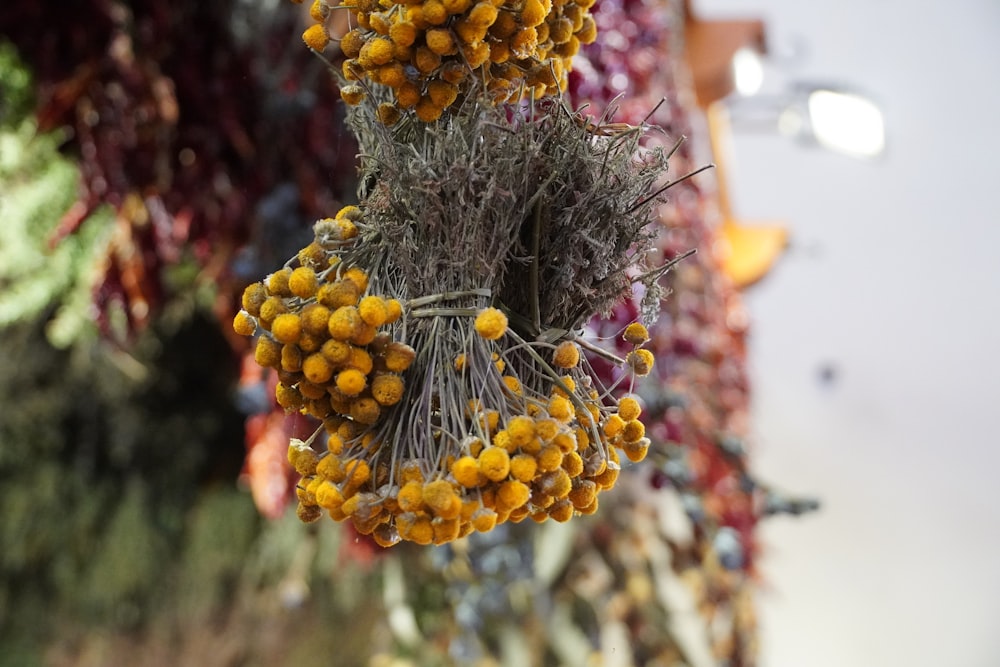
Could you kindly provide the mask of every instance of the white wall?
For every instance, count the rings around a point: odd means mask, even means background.
[[[787,0],[700,0],[694,7],[703,17],[752,16],[766,19],[772,44],[779,51],[799,40],[806,48],[798,64],[787,64],[788,78],[848,82],[875,96],[886,113],[888,152],[880,161],[864,162],[798,147],[777,136],[736,134],[732,202],[740,218],[785,218],[793,234],[793,246],[772,274],[746,294],[753,318],[751,360],[754,385],[757,472],[787,490],[816,493],[825,503],[821,512],[799,520],[776,518],[762,526],[764,590],[760,596],[763,667],[930,666],[994,667],[1000,660],[1000,278],[1000,1],[988,0],[929,3],[897,0],[842,0],[836,3]],[[837,371],[831,384],[818,379],[824,364]]]

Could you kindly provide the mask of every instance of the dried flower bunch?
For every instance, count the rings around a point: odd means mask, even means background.
[[[300,519],[312,521],[327,513],[388,547],[402,540],[440,544],[509,520],[562,520],[596,511],[599,493],[617,482],[621,450],[630,461],[643,460],[649,447],[638,400],[615,390],[652,370],[646,327],[635,321],[622,334],[630,350],[623,359],[583,339],[586,321],[613,308],[641,281],[651,304],[660,299],[656,281],[668,267],[645,266],[653,235],[648,225],[670,153],[640,146],[645,129],[591,124],[554,97],[525,105],[496,104],[485,81],[439,122],[422,123],[418,114],[391,125],[378,121],[394,91],[378,85],[348,115],[362,150],[363,201],[315,224],[315,238],[280,270],[247,288],[233,328],[243,335],[257,335],[256,361],[278,372],[277,400],[283,407],[311,415],[323,423],[308,441],[292,440],[288,458],[302,477],[298,490]],[[589,364],[587,354],[599,354],[622,368],[614,387],[605,387]]]
[[[412,110],[424,123],[436,120],[447,108],[471,94],[478,95],[482,86],[494,103],[517,100],[533,93],[537,98],[565,91],[570,61],[582,44],[593,42],[597,34],[595,22],[589,11],[595,0],[380,0],[345,0],[338,5],[322,0],[314,0],[309,13],[315,22],[302,36],[309,47],[321,53],[331,41],[327,26],[332,10],[347,9],[358,25],[340,38],[340,48],[346,58],[341,72],[348,81],[365,81],[390,87],[395,114],[386,114],[383,119],[393,121],[401,110]],[[342,97],[350,104],[357,104],[366,95],[363,85],[353,84],[342,87]]]

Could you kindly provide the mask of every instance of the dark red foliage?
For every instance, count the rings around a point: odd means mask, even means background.
[[[113,302],[123,306],[132,329],[142,327],[169,295],[163,281],[164,269],[186,257],[195,260],[210,280],[226,279],[236,250],[244,246],[233,282],[242,283],[284,260],[289,239],[353,194],[355,146],[343,126],[339,99],[323,64],[299,45],[300,9],[287,2],[268,12],[232,0],[164,2],[160,0],[83,0],[56,8],[44,3],[7,3],[0,11],[0,31],[15,44],[37,79],[39,129],[68,128],[65,153],[76,158],[82,173],[79,201],[63,216],[52,243],[71,233],[100,205],[109,204],[117,213],[118,225],[104,281],[94,298],[103,314]]]

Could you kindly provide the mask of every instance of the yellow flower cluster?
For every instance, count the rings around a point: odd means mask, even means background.
[[[340,261],[339,249],[353,245],[358,233],[355,223],[362,216],[359,208],[353,206],[342,209],[334,219],[321,220],[315,225],[316,241],[299,252],[296,269],[288,266],[245,288],[241,310],[234,319],[234,331],[249,336],[260,330],[254,357],[259,365],[278,370],[277,402],[288,410],[300,410],[326,422],[327,429],[333,431],[346,419],[359,426],[377,423],[385,409],[401,400],[404,387],[401,374],[414,359],[414,351],[380,330],[401,318],[402,306],[398,300],[365,293],[369,284],[367,271]]]
[[[406,456],[388,455],[388,439],[366,439],[348,417],[327,437],[327,451],[319,455],[304,443],[294,440],[289,449],[289,459],[303,477],[299,487],[299,516],[306,520],[317,520],[324,511],[335,521],[350,519],[358,532],[371,535],[382,547],[404,540],[422,544],[443,544],[477,531],[485,532],[506,521],[519,522],[529,517],[538,523],[551,518],[562,523],[576,515],[596,512],[599,492],[614,487],[620,469],[618,447],[632,460],[642,460],[650,444],[639,418],[640,406],[632,396],[621,399],[615,412],[602,405],[597,389],[584,389],[589,381],[581,368],[553,383],[548,397],[528,391],[511,375],[503,375],[505,387],[518,387],[492,406],[479,399],[470,400],[464,411],[463,429],[468,435],[435,453],[410,447]],[[488,374],[511,373],[511,367],[498,355],[489,355]],[[455,365],[470,371],[465,358]],[[446,441],[450,434],[439,432],[439,440]]]
[[[576,342],[527,343],[509,325],[507,316],[498,307],[443,309],[429,313],[411,312],[408,327],[420,332],[419,318],[428,323],[419,351],[395,337],[403,336],[404,306],[398,300],[374,295],[367,271],[353,263],[362,244],[357,225],[364,225],[360,208],[347,206],[333,218],[317,222],[314,241],[283,269],[246,288],[233,328],[242,335],[258,335],[255,354],[258,364],[278,371],[277,401],[288,410],[299,410],[323,421],[310,441],[292,440],[287,457],[301,478],[297,489],[299,518],[313,522],[326,514],[336,521],[350,520],[357,531],[388,547],[402,540],[437,545],[509,521],[566,521],[575,515],[596,512],[599,492],[615,486],[620,466],[619,449],[632,461],[642,460],[648,448],[637,400],[629,396],[606,406]],[[441,366],[452,374],[435,380],[429,397],[418,389],[408,394],[406,385],[421,386],[420,371]],[[446,349],[435,344],[457,330],[468,331],[443,364],[430,358]],[[551,349],[551,366],[540,356],[543,349]],[[315,450],[312,443],[321,434],[325,440]],[[473,396],[456,404],[459,395]]]
[[[411,110],[422,122],[432,122],[473,87],[483,85],[494,103],[513,101],[524,96],[554,94],[565,89],[571,60],[581,46],[596,39],[596,24],[589,11],[595,0],[359,0],[345,0],[338,6],[351,12],[358,25],[340,38],[340,48],[346,57],[342,73],[348,81],[365,80],[392,88],[396,114],[380,110],[379,118],[394,122],[401,110]],[[324,0],[314,0],[310,13],[315,22],[302,36],[307,45],[320,52],[325,49],[330,40],[326,25],[332,10],[339,7]],[[358,104],[364,97],[364,88],[356,83],[342,87],[342,97],[350,104]]]

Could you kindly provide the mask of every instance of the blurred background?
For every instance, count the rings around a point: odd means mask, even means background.
[[[653,337],[661,383],[643,390],[658,442],[650,462],[629,470],[598,516],[555,525],[505,527],[452,549],[377,549],[365,538],[334,524],[303,526],[288,508],[294,482],[284,459],[288,438],[309,428],[275,407],[272,382],[229,326],[242,290],[309,242],[311,222],[355,200],[355,146],[325,65],[299,43],[308,8],[277,0],[190,2],[87,0],[70,8],[18,3],[0,9],[0,618],[0,665],[457,665],[764,666],[999,664],[998,488],[990,409],[1000,364],[990,353],[998,310],[992,266],[991,161],[998,152],[1000,5],[990,0],[921,7],[888,0],[817,5],[780,0],[600,0],[595,8],[601,40],[581,53],[570,86],[575,99],[602,104],[625,91],[619,121],[637,123],[664,96],[653,122],[689,139],[670,166],[673,177],[714,159],[717,173],[673,188],[662,213],[664,257],[698,248],[664,283],[673,291]],[[826,114],[810,105],[817,91],[850,103]],[[849,134],[847,145],[822,130],[829,117]],[[636,315],[625,305],[602,334]]]
[[[764,664],[774,667],[801,665],[994,665],[1000,663],[1000,639],[995,632],[1000,586],[1000,487],[995,478],[1000,455],[995,445],[998,358],[993,352],[1000,306],[994,252],[999,227],[994,202],[995,156],[1000,148],[1000,93],[996,71],[1000,61],[1000,4],[988,0],[947,3],[750,1],[700,0],[694,5],[704,18],[754,17],[765,21],[768,38],[760,96],[785,92],[795,83],[842,85],[866,93],[883,109],[886,139],[883,154],[867,160],[803,146],[757,121],[740,126],[734,114],[730,144],[732,208],[742,220],[785,220],[791,244],[768,276],[745,294],[754,324],[749,357],[754,386],[755,466],[768,478],[794,481],[823,499],[823,510],[803,522],[767,521],[760,528],[766,584],[759,595]]]

